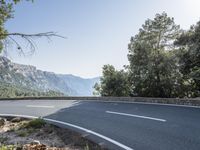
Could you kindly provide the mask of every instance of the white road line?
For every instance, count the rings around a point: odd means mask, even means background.
[[[135,117],[139,118],[148,119],[156,121],[166,122],[166,120],[157,118],[150,117],[137,115],[124,113],[116,112],[110,111],[106,111],[106,113],[114,114],[119,115],[127,116],[131,117]]]
[[[85,128],[79,126],[64,122],[51,119],[45,118],[44,119],[44,120],[52,122],[54,122],[65,125],[75,128],[82,130],[86,132],[94,135],[99,137],[112,143],[126,150],[133,150],[133,149],[125,145],[114,140],[110,138],[100,134],[91,130],[89,130]]]
[[[79,126],[69,123],[56,120],[47,118],[42,118],[46,121],[52,122],[54,123],[58,123],[64,125],[65,125],[81,130],[94,135],[103,139],[110,142],[111,143],[120,147],[123,149],[128,150],[134,150],[134,149],[127,146],[123,144],[112,139],[101,134],[88,129],[84,128],[80,126]],[[9,114],[0,114],[0,116],[11,116],[16,117],[31,118],[38,118],[40,117],[25,115]]]
[[[56,106],[48,106],[36,105],[26,105],[26,107],[39,108],[54,108]]]

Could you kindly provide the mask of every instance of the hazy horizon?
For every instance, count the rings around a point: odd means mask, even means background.
[[[164,10],[170,17],[174,17],[176,24],[178,24],[184,29],[188,29],[193,24],[200,20],[200,8],[199,10],[200,1],[196,0],[170,0],[166,1],[154,0],[146,2],[145,0],[117,0],[103,0],[97,1],[87,0],[83,1],[79,0],[74,1],[64,0],[57,1],[49,0],[48,2],[35,0],[34,3],[26,2],[24,1],[15,7],[15,17],[6,23],[6,27],[9,32],[35,33],[40,32],[54,31],[61,35],[66,36],[68,39],[52,38],[52,43],[45,39],[40,39],[36,40],[37,48],[35,53],[31,56],[24,57],[17,54],[14,48],[9,51],[9,58],[11,58],[13,62],[35,66],[41,70],[53,72],[60,74],[71,74],[85,78],[91,78],[101,76],[102,66],[105,64],[109,64],[114,65],[117,69],[121,69],[124,65],[128,64],[127,55],[128,51],[127,46],[131,37],[138,33],[138,31],[147,18],[153,19],[156,13],[162,13]]]

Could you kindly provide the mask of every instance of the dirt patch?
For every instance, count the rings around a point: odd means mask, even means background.
[[[106,150],[106,149],[95,143],[85,138],[80,134],[76,132],[72,131],[68,129],[64,129],[47,123],[45,122],[41,119],[37,119],[31,120],[19,118],[0,118],[0,149],[10,150],[14,149],[21,150],[48,150],[52,149],[57,150],[55,149],[70,150]]]

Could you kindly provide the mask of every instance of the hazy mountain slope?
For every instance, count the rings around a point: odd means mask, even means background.
[[[83,96],[91,96],[93,92],[93,88],[95,83],[98,82],[99,82],[99,77],[96,78],[86,79],[76,76],[68,74],[66,75],[58,75],[70,88],[76,90],[78,93],[78,95]]]
[[[16,86],[20,86],[28,88],[35,90],[39,90],[44,91],[52,90],[59,91],[67,95],[76,94],[76,92],[71,89],[66,85],[64,81],[60,80],[60,78],[56,76],[56,74],[39,70],[36,69],[36,67],[27,65],[22,65],[13,63],[8,59],[4,57],[0,57],[0,81],[6,83],[10,83]]]
[[[42,92],[38,90],[34,90],[29,88],[26,88],[21,86],[17,86],[10,83],[8,83],[0,82],[0,98],[11,98],[20,97],[24,97],[29,96],[27,97],[36,96],[63,96],[63,94],[59,92],[54,91],[50,91]]]
[[[71,75],[58,75],[54,73],[38,70],[37,71],[36,67],[28,65],[24,65],[13,63],[8,59],[5,57],[0,56],[0,82],[4,83],[8,83],[19,87],[29,88],[28,89],[43,91],[44,92],[50,90],[58,91],[64,93],[65,95],[78,96],[91,96],[93,91],[93,87],[96,82],[98,82],[99,78],[87,79],[83,79],[83,78]]]

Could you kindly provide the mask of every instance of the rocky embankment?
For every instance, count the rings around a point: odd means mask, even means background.
[[[51,125],[45,122],[41,119],[27,120],[28,119],[18,118],[12,118],[9,117],[5,118],[0,118],[0,150],[55,150],[105,150],[105,148],[103,148],[97,144],[85,138],[81,135],[80,134],[73,131],[67,129],[63,129],[53,125]]]

